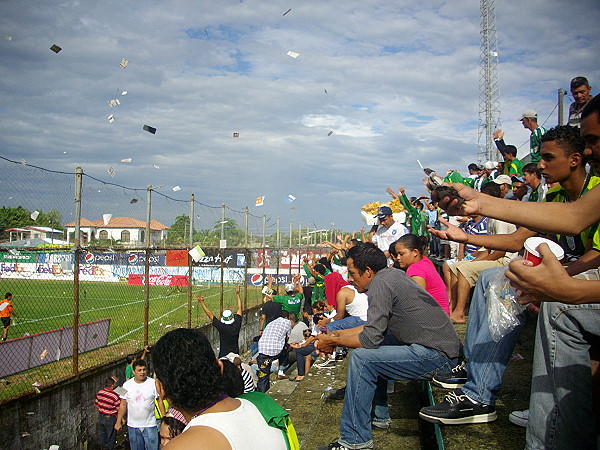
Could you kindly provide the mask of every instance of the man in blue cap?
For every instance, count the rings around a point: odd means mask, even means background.
[[[369,234],[369,241],[376,245],[381,250],[384,252],[386,257],[390,258],[389,249],[390,245],[408,232],[407,228],[402,224],[394,220],[391,208],[387,206],[381,206],[378,210],[376,217],[379,219],[379,224],[374,224]]]

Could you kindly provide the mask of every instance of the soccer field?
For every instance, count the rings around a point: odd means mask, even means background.
[[[73,282],[5,279],[0,282],[2,293],[9,292],[13,294],[13,305],[19,318],[10,329],[9,338],[13,338],[69,326],[73,326]],[[144,310],[144,286],[120,283],[81,282],[79,308],[80,314],[79,323],[83,323],[110,318],[109,345],[125,341],[137,341],[143,338]],[[149,333],[150,341],[154,341],[172,326],[187,326],[188,310],[187,287],[150,286],[149,305]],[[193,286],[193,294],[205,296],[207,305],[215,315],[220,315],[220,286]],[[224,286],[223,308],[236,310],[235,286]],[[192,298],[192,326],[206,322],[208,319],[196,300]],[[260,292],[256,288],[248,286],[248,307],[259,303]]]
[[[143,347],[144,325],[144,286],[120,283],[80,282],[79,324],[110,318],[110,326],[107,346],[80,355],[78,365],[81,370],[120,358]],[[0,281],[1,295],[8,291],[13,294],[12,302],[19,319],[15,320],[9,331],[9,339],[72,326],[74,306],[72,281],[56,281],[4,279]],[[153,343],[165,333],[177,327],[187,327],[188,313],[188,287],[150,286],[148,323],[149,343]],[[72,376],[73,370],[71,354],[66,358],[9,376],[3,383],[9,385],[0,390],[0,402],[33,389],[59,379]],[[216,316],[220,317],[220,285],[194,285],[192,294],[204,296],[207,305]],[[225,285],[223,293],[223,309],[236,310],[236,285]],[[196,300],[192,298],[192,327],[208,322],[208,318]],[[261,303],[260,287],[247,286],[247,308]],[[244,292],[242,288],[242,304],[244,304]]]

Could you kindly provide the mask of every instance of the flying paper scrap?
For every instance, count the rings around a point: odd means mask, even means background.
[[[109,167],[108,172],[110,175],[110,176],[114,177],[115,175],[115,170],[111,167]]]
[[[12,40],[12,36],[3,36],[3,39],[6,40],[10,41]]]
[[[327,136],[331,136],[333,133],[333,131],[329,131],[329,134],[328,132]]]
[[[127,95],[128,91],[126,90],[125,90],[121,92],[122,97],[123,96]]]
[[[55,44],[50,47],[50,48],[53,52],[57,53],[61,51],[63,49]]]
[[[120,64],[120,65],[122,68],[126,68],[128,64],[128,60],[124,58],[123,58]]]
[[[109,123],[111,123],[115,121],[115,119],[114,115],[110,114],[112,115],[107,116],[107,121],[108,119]]]
[[[42,360],[47,356],[48,352],[48,351],[49,350],[45,349],[41,352],[40,357],[41,361]]]
[[[289,203],[291,203],[296,200],[296,197],[290,194],[286,197],[286,201]]]
[[[132,200],[131,198],[130,204],[134,204],[138,202],[138,199],[137,198],[133,198]]]
[[[195,262],[199,262],[201,258],[205,256],[205,253],[199,245],[196,246],[189,251],[189,254]]]
[[[152,166],[156,169],[160,169],[160,167],[159,166],[155,164],[155,165]]]
[[[103,221],[105,226],[107,226],[109,223],[112,217],[112,214],[103,214]]]
[[[120,101],[117,99],[112,99],[114,100],[109,100],[108,103],[111,106],[109,107],[114,107],[120,105]]]
[[[301,55],[300,54],[292,51],[288,51],[287,54],[289,56],[293,58],[296,58]]]
[[[180,190],[181,190],[180,186],[175,186],[171,189],[176,192]]]
[[[143,128],[146,131],[152,134],[156,134],[157,129],[153,127],[146,125],[144,125]]]
[[[255,205],[257,207],[263,206],[264,204],[264,202],[265,196],[261,196],[256,198]]]
[[[132,158],[123,158],[125,159],[121,159],[121,162],[125,163],[129,163],[132,162]]]
[[[291,8],[289,9],[284,13],[283,12],[283,16],[287,15],[290,11],[291,13]]]
[[[240,137],[240,133],[238,132],[234,132],[233,134],[233,138],[238,138]]]
[[[35,221],[37,219],[39,215],[39,211],[35,210],[37,211],[32,212],[30,216],[31,219]]]
[[[120,386],[114,389],[114,392],[122,397],[126,395],[128,391],[124,388]]]

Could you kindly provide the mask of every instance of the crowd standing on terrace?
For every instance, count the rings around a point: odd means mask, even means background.
[[[332,367],[349,354],[345,387],[328,391],[329,400],[344,400],[340,421],[340,438],[322,449],[373,449],[373,430],[389,428],[392,422],[386,400],[389,381],[427,381],[449,390],[442,403],[422,408],[418,416],[426,421],[447,425],[487,423],[498,419],[495,404],[501,391],[503,375],[525,322],[538,319],[529,410],[511,412],[510,421],[527,428],[525,448],[539,449],[598,448],[600,410],[597,395],[600,342],[600,188],[597,173],[600,156],[600,98],[592,96],[588,80],[578,76],[571,81],[572,104],[567,125],[547,129],[538,123],[536,111],[526,109],[519,119],[531,133],[529,145],[521,160],[517,147],[504,143],[504,133],[498,129],[494,135],[503,160],[468,165],[466,176],[449,169],[443,179],[426,168],[426,191],[409,197],[403,187],[386,189],[395,203],[403,206],[406,220],[402,223],[387,204],[378,207],[373,228],[324,243],[331,248],[327,257],[309,256],[302,261],[306,284],[298,273],[280,292],[270,277],[264,287],[259,329],[246,365],[238,347],[242,311],[238,293],[238,311],[223,310],[220,319],[197,298],[221,337],[218,357],[201,331],[180,329],[165,334],[150,352],[155,379],[148,377],[146,356],[133,361],[128,373],[134,375],[119,389],[111,378],[97,396],[101,444],[112,449],[116,432],[126,423],[131,449],[180,448],[298,448],[298,441],[288,414],[267,395],[272,380],[287,379],[300,385],[312,367]],[[513,324],[499,331],[495,316],[489,316],[490,302],[511,302]],[[454,326],[467,323],[465,342],[460,341]],[[287,374],[293,361],[298,375]]]

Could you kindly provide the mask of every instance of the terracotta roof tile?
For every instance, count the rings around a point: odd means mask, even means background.
[[[80,223],[80,227],[107,228],[145,228],[147,222],[128,217],[112,217],[107,226],[102,219],[93,221],[90,221],[84,218],[81,218]],[[155,220],[151,220],[150,227],[153,230],[165,230],[170,228]],[[67,227],[74,227],[76,223],[72,222],[64,226]]]

